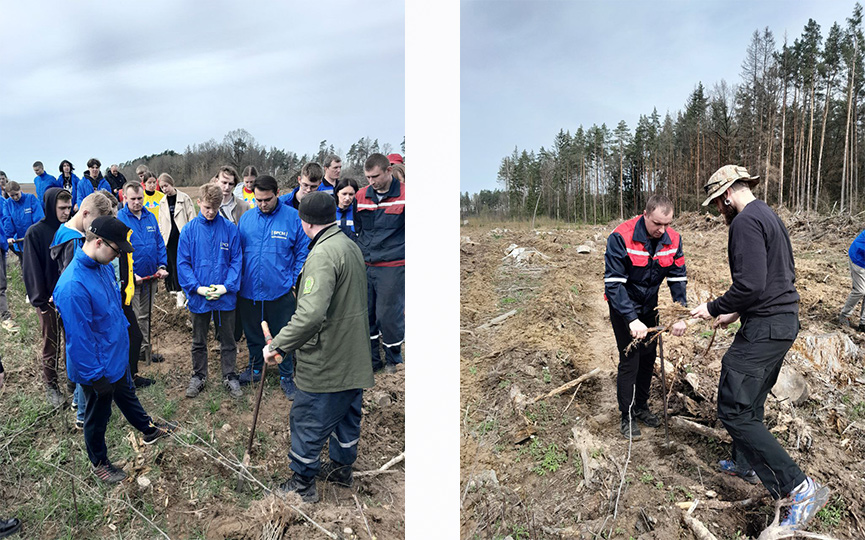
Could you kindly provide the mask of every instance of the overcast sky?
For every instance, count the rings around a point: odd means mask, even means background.
[[[314,2],[275,2],[270,0],[186,2],[167,0],[140,2],[26,2],[0,0],[0,168],[14,181],[33,182],[32,162],[42,160],[47,171],[56,176],[60,160],[71,159],[80,177],[90,156],[99,158],[104,166],[169,149],[181,152],[187,147],[213,138],[220,142],[228,131],[243,127],[265,146],[303,153],[315,152],[324,138],[343,152],[364,135],[391,145],[397,151],[405,133],[404,48],[404,5],[402,1],[376,2],[374,10],[362,2],[329,0]]]
[[[680,110],[700,80],[708,91],[722,78],[732,85],[740,82],[741,65],[754,30],[770,27],[780,48],[786,31],[790,45],[799,36],[810,17],[820,25],[824,39],[834,21],[843,27],[854,9],[855,1],[797,0],[713,0],[597,1],[461,0],[461,56],[461,192],[500,188],[495,179],[502,159],[515,148],[537,151],[542,146],[550,148],[560,128],[574,133],[581,123],[585,128],[606,123],[611,130],[624,119],[632,133],[640,115],[650,115],[655,106],[661,116]]]

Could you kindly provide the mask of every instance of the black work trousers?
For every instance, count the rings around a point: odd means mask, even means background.
[[[718,417],[729,433],[733,441],[733,459],[740,467],[753,468],[773,498],[778,499],[784,497],[805,479],[805,475],[763,423],[765,401],[769,392],[776,382],[785,356],[796,338],[799,328],[798,314],[791,312],[762,317],[743,318],[741,327],[723,358],[718,393]]]
[[[137,319],[131,305],[124,305],[121,307],[129,325],[127,330],[129,339],[129,357],[128,357],[131,375],[134,377],[138,374],[138,366],[140,355],[140,350],[143,338],[142,333],[139,327]]]
[[[629,324],[623,317],[610,307],[610,317],[619,353],[619,361],[617,377],[617,397],[619,409],[623,418],[627,418],[629,409],[633,400],[635,409],[648,407],[649,392],[656,354],[656,342],[649,343],[649,337],[637,344],[626,354],[625,351],[633,340],[630,333]],[[649,328],[657,326],[658,322],[658,315],[655,310],[638,318]]]

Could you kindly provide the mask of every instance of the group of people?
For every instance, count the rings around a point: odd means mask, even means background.
[[[756,198],[751,190],[760,180],[741,166],[727,165],[715,172],[704,187],[707,197],[702,206],[715,205],[729,226],[728,255],[732,284],[723,295],[688,311],[693,319],[713,320],[714,328],[723,328],[740,319],[742,323],[722,361],[717,401],[718,417],[733,440],[731,459],[719,461],[717,470],[755,484],[761,481],[774,499],[784,499],[789,511],[781,525],[801,530],[827,502],[831,491],[804,473],[763,423],[766,397],[777,380],[785,356],[799,333],[799,295],[796,290],[792,244],[783,222],[766,203]],[[643,214],[620,224],[608,238],[605,256],[604,289],[619,353],[617,396],[621,416],[620,433],[629,440],[641,438],[640,424],[654,428],[662,422],[648,407],[650,385],[656,357],[657,339],[646,339],[649,333],[668,330],[676,337],[685,334],[686,321],[660,323],[657,309],[659,288],[666,279],[673,301],[687,308],[687,274],[681,236],[670,227],[673,217],[673,202],[662,194],[649,197]],[[859,266],[860,296],[851,296],[840,317],[845,321],[865,292],[865,232],[856,250],[851,246],[851,270]]]
[[[373,386],[373,371],[393,372],[402,361],[401,348],[404,338],[405,184],[394,177],[392,159],[382,154],[371,154],[363,166],[368,185],[362,188],[351,178],[340,179],[341,159],[333,154],[321,165],[309,162],[301,169],[297,188],[282,197],[276,179],[248,166],[240,176],[232,166],[221,166],[210,182],[198,188],[197,212],[190,196],[177,189],[170,174],[156,175],[143,166],[136,171],[140,181],[126,182],[117,190],[101,176],[97,159],[91,159],[84,180],[56,185],[37,162],[35,221],[24,230],[19,250],[28,300],[37,309],[42,336],[42,371],[50,404],[59,407],[66,403],[57,383],[57,348],[65,336],[67,382],[95,475],[105,482],[120,482],[126,475],[109,461],[104,436],[113,401],[149,445],[177,429],[174,423],[154,422],[141,406],[135,391],[154,382],[137,374],[139,362],[162,361],[151,348],[151,315],[156,285],[161,279],[190,312],[192,373],[185,395],[193,399],[204,389],[208,379],[207,338],[212,322],[220,347],[222,385],[234,399],[244,396],[240,386],[261,380],[265,362],[279,364],[280,388],[293,404],[291,411],[292,440],[289,454],[294,475],[281,487],[299,492],[305,501],[316,501],[315,476],[350,486],[360,430],[362,389]],[[236,370],[237,343],[242,332],[247,341],[250,362],[239,374]],[[329,437],[331,461],[322,467],[318,456]],[[24,198],[15,182],[3,186],[11,199]],[[268,347],[261,324],[265,320],[277,335]],[[71,175],[71,162],[60,168]]]

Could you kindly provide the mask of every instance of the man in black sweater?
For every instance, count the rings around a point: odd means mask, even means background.
[[[795,287],[795,272],[791,242],[783,222],[766,203],[755,198],[751,190],[759,181],[759,176],[751,176],[744,167],[727,165],[715,172],[704,188],[708,196],[703,205],[715,204],[729,225],[728,254],[732,284],[722,296],[691,311],[691,316],[703,319],[716,318],[714,326],[723,328],[741,317],[742,324],[723,359],[718,392],[718,416],[733,440],[732,459],[719,462],[720,471],[756,484],[759,479],[775,499],[786,498],[785,503],[790,506],[786,519],[780,524],[801,530],[828,500],[830,490],[816,482],[802,471],[763,423],[765,399],[777,380],[785,355],[792,345],[799,331],[798,307],[799,297]]]

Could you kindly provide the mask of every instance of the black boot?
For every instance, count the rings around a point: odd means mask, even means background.
[[[19,531],[21,527],[20,521],[16,518],[9,519],[0,519],[0,539],[11,535]]]
[[[655,428],[661,426],[661,420],[648,409],[648,407],[643,408],[634,408],[632,412],[634,418],[638,420],[648,427]]]
[[[622,417],[620,431],[624,438],[629,439],[637,440],[641,438],[641,432],[637,423],[636,419],[631,420],[627,417]]]
[[[351,465],[347,465],[334,461],[329,461],[322,466],[317,476],[322,480],[327,481],[346,487],[351,487],[353,483],[353,473]]]
[[[319,497],[317,493],[315,482],[315,477],[304,477],[294,472],[291,478],[279,486],[279,490],[286,492],[294,491],[298,493],[304,502],[309,503],[314,503],[319,501]]]

